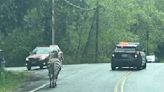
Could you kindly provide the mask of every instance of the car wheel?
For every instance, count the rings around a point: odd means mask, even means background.
[[[140,67],[136,67],[137,71],[138,70],[142,69]]]
[[[28,70],[31,70],[31,65],[28,64],[27,67]]]
[[[41,64],[40,67],[40,69],[43,69],[43,64]]]
[[[145,62],[144,69],[146,69],[146,64]]]
[[[139,65],[138,67],[137,65],[137,70],[141,70],[143,67]]]
[[[144,66],[143,66],[139,63],[136,68],[137,70],[141,70]]]
[[[116,68],[112,63],[111,68],[112,70],[116,70]]]

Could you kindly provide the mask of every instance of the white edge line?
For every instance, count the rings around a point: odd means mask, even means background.
[[[43,85],[36,88],[28,92],[35,92],[48,85],[50,83],[47,83],[43,84]]]

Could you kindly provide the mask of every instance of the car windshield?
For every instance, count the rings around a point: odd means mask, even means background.
[[[52,50],[49,48],[38,48],[34,49],[32,53],[35,54],[50,54],[48,53]]]

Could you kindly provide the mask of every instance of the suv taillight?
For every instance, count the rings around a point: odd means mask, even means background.
[[[112,54],[112,58],[113,57],[116,55]]]
[[[137,58],[137,54],[135,54],[135,58]]]

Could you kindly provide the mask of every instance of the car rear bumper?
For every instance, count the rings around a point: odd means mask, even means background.
[[[137,67],[139,63],[138,62],[137,60],[133,59],[114,59],[113,58],[112,63],[115,67]]]

